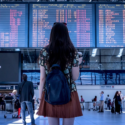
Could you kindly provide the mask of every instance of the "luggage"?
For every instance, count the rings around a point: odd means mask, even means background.
[[[17,99],[15,102],[15,109],[17,109],[21,107],[20,104],[19,100]]]
[[[113,113],[115,113],[115,108],[113,106],[111,109],[112,114]]]

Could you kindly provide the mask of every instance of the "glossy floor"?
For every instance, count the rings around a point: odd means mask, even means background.
[[[113,114],[109,111],[105,111],[104,113],[99,113],[95,111],[89,111],[85,110],[84,112],[83,110],[83,115],[84,116],[75,118],[75,122],[74,125],[125,125],[125,110],[122,114],[118,115],[120,114]],[[5,120],[3,116],[4,116],[4,112],[2,111],[0,111],[0,125],[22,125],[22,120],[20,119],[12,119],[12,115],[11,114],[7,114],[7,118]],[[40,117],[36,115],[34,115],[35,119],[36,125],[48,125],[48,122],[47,118],[42,117],[42,116]],[[28,114],[26,118],[27,124],[28,125],[30,125],[30,117]],[[62,123],[62,119],[60,119],[60,123]]]

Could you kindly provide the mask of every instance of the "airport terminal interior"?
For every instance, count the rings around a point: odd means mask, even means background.
[[[41,87],[40,83],[41,71],[40,65],[42,65],[41,50],[50,44],[50,37],[51,29],[59,22],[63,23],[68,28],[67,33],[69,33],[70,38],[78,54],[78,59],[83,58],[79,66],[79,75],[77,80],[74,80],[74,89],[78,94],[78,100],[76,98],[75,102],[78,101],[78,108],[76,104],[75,106],[74,115],[80,109],[82,116],[75,117],[74,122],[68,124],[70,125],[125,125],[125,47],[125,0],[0,0],[0,125],[58,125],[53,123],[48,122],[48,117],[43,115],[39,115],[38,111],[40,110],[41,102],[40,95]],[[25,110],[26,124],[23,121],[22,105],[20,101],[22,93],[18,94],[20,87],[26,78],[34,86],[32,86],[34,93],[31,105],[33,112],[27,106]],[[69,125],[64,123],[63,122],[63,117],[60,118],[59,125]],[[30,115],[31,113],[34,117],[35,122],[33,124]],[[46,53],[42,52],[43,56],[46,56]],[[50,107],[46,107],[49,113]],[[72,111],[68,113],[72,116]],[[69,118],[68,116],[64,118]]]

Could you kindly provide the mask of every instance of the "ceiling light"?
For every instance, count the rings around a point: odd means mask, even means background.
[[[123,52],[123,48],[121,48],[118,55],[117,56],[117,57],[121,57]]]
[[[95,57],[97,52],[97,48],[95,49],[93,49],[92,52],[92,57]]]
[[[20,51],[20,49],[18,48],[16,48],[15,51]]]

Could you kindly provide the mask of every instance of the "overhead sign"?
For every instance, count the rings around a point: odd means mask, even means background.
[[[104,86],[100,86],[100,89],[114,89],[114,85],[102,85]]]

